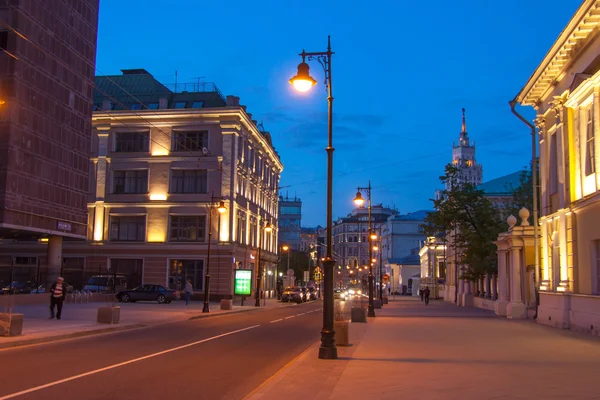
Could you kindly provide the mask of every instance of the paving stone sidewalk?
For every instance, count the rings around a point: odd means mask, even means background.
[[[600,339],[573,332],[560,330],[538,325],[530,321],[514,321],[498,318],[490,311],[471,308],[459,308],[452,304],[434,301],[427,306],[415,299],[398,298],[376,312],[377,317],[369,320],[368,324],[351,324],[351,347],[338,347],[340,360],[317,360],[318,344],[313,346],[245,399],[304,399],[308,396],[313,399],[394,399],[405,398],[425,400],[482,399],[600,399],[597,388],[597,373],[600,369]]]

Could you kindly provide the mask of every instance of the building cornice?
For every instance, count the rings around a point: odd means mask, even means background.
[[[527,82],[517,97],[517,102],[523,105],[535,106],[555,83],[564,77],[564,72],[566,68],[576,57],[578,50],[596,33],[598,25],[600,21],[600,0],[585,0],[576,12],[537,68]]]

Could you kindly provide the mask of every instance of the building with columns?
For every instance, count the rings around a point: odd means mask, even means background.
[[[234,269],[251,269],[254,276],[270,277],[262,287],[269,290],[273,287],[277,255],[278,182],[283,166],[268,133],[261,128],[235,96],[224,97],[215,85],[207,83],[179,84],[177,90],[162,84],[144,69],[124,70],[122,75],[97,77],[94,101],[92,153],[90,167],[86,242],[65,242],[62,269],[67,281],[79,288],[90,276],[107,273],[125,275],[129,288],[144,283],[159,284],[179,290],[186,279],[191,279],[196,292],[202,292],[207,268],[211,277],[211,298],[232,298]],[[26,254],[45,263],[44,243],[21,243],[0,247],[1,254]],[[222,203],[226,208],[221,214],[216,208]],[[265,230],[267,225],[274,227],[271,231]]]
[[[533,107],[536,111],[540,154],[540,189],[541,210],[539,218],[541,254],[540,270],[538,323],[599,334],[600,330],[600,237],[600,136],[600,35],[600,0],[585,0],[576,12],[514,100],[522,105]]]
[[[4,288],[14,281],[55,281],[61,270],[63,240],[85,240],[87,223],[87,199],[89,172],[89,154],[92,131],[91,121],[98,22],[99,0],[80,0],[75,8],[73,1],[53,0],[51,8],[45,0],[0,2],[0,115],[0,242],[47,240],[46,267],[43,277],[38,274],[38,259],[28,254],[8,254],[0,258],[0,286]]]

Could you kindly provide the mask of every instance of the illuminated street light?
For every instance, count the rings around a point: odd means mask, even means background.
[[[373,248],[372,241],[377,239],[377,235],[372,231],[371,202],[371,185],[369,180],[368,187],[357,187],[357,194],[353,202],[361,207],[364,203],[364,199],[361,194],[361,191],[366,192],[367,196],[368,224],[369,259],[372,260],[374,255],[372,254]],[[372,269],[372,262],[369,263],[368,284],[369,292],[368,313],[368,317],[375,317],[373,297],[374,295],[374,279]]]
[[[333,101],[331,63],[333,53],[331,49],[330,39],[328,35],[328,41],[327,52],[301,52],[302,61],[298,66],[298,74],[289,81],[298,91],[307,92],[317,82],[309,75],[309,67],[306,61],[316,60],[323,66],[325,77],[325,83],[327,90],[328,112],[328,143],[326,148],[327,156],[327,188],[326,211],[327,230],[326,239],[326,256],[323,262],[324,280],[323,325],[321,331],[321,344],[318,355],[319,359],[337,359],[338,355],[335,343],[334,320],[334,299],[333,290],[334,284],[333,271],[335,263],[333,256],[333,231],[332,227],[333,215],[333,154],[334,150],[332,137],[333,117]]]
[[[220,222],[220,214],[224,213],[227,209],[223,200],[219,197],[211,196],[211,200],[209,204],[209,208],[208,235],[207,258],[205,278],[204,283],[204,300],[202,312],[205,313],[210,313],[209,305],[210,283],[210,273],[209,275],[210,267],[211,243],[212,239],[212,211],[215,206],[216,202],[219,201],[217,208],[218,213]]]

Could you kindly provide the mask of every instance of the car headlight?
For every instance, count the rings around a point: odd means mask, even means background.
[[[354,294],[354,290],[349,290],[350,295],[351,294]]]
[[[362,293],[361,289],[360,291],[359,289],[358,294],[361,295]]]

